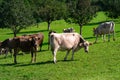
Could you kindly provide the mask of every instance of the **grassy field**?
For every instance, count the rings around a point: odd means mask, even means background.
[[[116,41],[113,41],[111,36],[111,41],[109,42],[103,42],[103,40],[99,36],[98,43],[91,45],[88,54],[85,53],[83,49],[82,49],[75,53],[73,62],[69,59],[71,59],[71,54],[69,54],[68,59],[67,61],[63,61],[64,57],[66,52],[58,52],[57,55],[57,64],[53,64],[53,57],[51,51],[48,51],[47,49],[48,33],[47,28],[47,24],[45,23],[41,23],[40,22],[39,27],[33,26],[28,28],[21,31],[18,35],[27,34],[31,34],[41,32],[43,33],[45,37],[43,46],[42,51],[37,53],[37,62],[35,63],[30,63],[30,58],[31,60],[30,54],[27,54],[21,55],[22,52],[21,51],[17,57],[18,64],[13,64],[13,58],[10,57],[10,53],[7,57],[8,58],[4,58],[4,55],[1,55],[0,58],[0,80],[119,80],[120,78],[120,23],[119,19],[115,19],[117,20],[114,20],[116,25],[115,30],[116,33],[115,38],[116,36]],[[88,24],[83,27],[83,34],[82,36],[87,40],[91,42],[93,42],[95,41],[95,37],[93,37],[93,31],[92,33],[93,27],[97,27],[97,25],[101,22],[108,20],[109,20],[101,11],[96,18],[95,18]],[[64,28],[73,27],[79,34],[79,26],[75,24],[68,24],[62,20],[58,21],[54,21],[51,25],[51,29],[56,31],[61,33]],[[0,29],[0,40],[2,41],[7,38],[13,37],[11,30],[7,29]]]

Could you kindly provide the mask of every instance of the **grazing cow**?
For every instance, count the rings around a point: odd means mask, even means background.
[[[68,29],[63,29],[63,32],[66,33],[71,33],[76,31],[72,28],[66,28]]]
[[[56,55],[58,50],[63,51],[67,50],[66,56],[65,56],[64,60],[68,59],[67,58],[67,56],[72,49],[72,58],[71,58],[73,61],[74,52],[77,51],[83,47],[86,53],[87,51],[88,53],[89,45],[90,45],[92,44],[87,41],[85,41],[81,35],[77,33],[51,33],[50,36],[50,40],[51,50],[54,57],[54,63],[56,63]]]
[[[13,53],[14,59],[14,63],[16,64],[17,63],[16,58],[16,56],[19,51],[20,50],[24,52],[31,52],[31,62],[35,62],[36,60],[36,44],[34,38],[33,38],[29,36],[19,36],[21,37],[16,37],[9,39],[4,40],[1,44],[0,47],[1,48],[5,48],[14,49],[14,55]]]
[[[49,30],[48,37],[48,49],[49,51],[50,41],[50,34],[52,33],[56,33],[56,31],[51,30],[50,32]]]
[[[112,32],[113,36],[113,40],[115,40],[114,36],[115,30],[114,32],[115,25],[113,21],[109,22],[107,22],[101,23],[98,27],[93,29],[94,36],[96,36],[95,44],[97,42],[98,36],[99,35],[103,35],[103,39],[105,42],[105,37],[104,39],[105,34],[108,34],[108,41],[110,41],[110,35]]]

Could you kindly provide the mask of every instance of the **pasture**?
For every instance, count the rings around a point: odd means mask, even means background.
[[[119,19],[115,19],[115,29],[116,35],[115,33],[116,41],[113,41],[111,35],[111,41],[109,42],[107,42],[107,35],[106,38],[106,42],[103,42],[102,37],[99,37],[98,39],[98,43],[94,44],[89,47],[89,52],[88,54],[83,51],[85,50],[82,49],[75,53],[73,62],[69,59],[71,59],[71,52],[69,55],[66,62],[65,60],[64,62],[64,57],[66,53],[67,52],[57,52],[57,62],[55,65],[53,62],[53,58],[52,54],[50,50],[48,52],[48,45],[47,47],[48,37],[47,24],[44,22],[39,24],[39,27],[38,27],[34,25],[23,30],[18,34],[16,35],[31,34],[41,32],[43,33],[45,37],[43,46],[41,52],[37,52],[37,59],[36,63],[30,63],[31,55],[29,54],[22,54],[22,52],[19,53],[17,57],[17,60],[18,64],[13,64],[13,57],[11,58],[10,54],[6,57],[8,58],[4,58],[4,55],[0,55],[0,80],[119,80],[120,78],[120,21]],[[87,40],[91,42],[93,42],[95,41],[95,37],[93,35],[93,31],[92,33],[93,27],[95,27],[101,22],[107,20],[105,19],[109,20],[111,19],[107,19],[105,15],[101,12],[100,12],[96,18],[94,18],[91,22],[86,25],[83,26],[82,36]],[[51,27],[51,29],[56,31],[61,33],[64,28],[72,27],[77,31],[75,32],[79,32],[79,26],[76,24],[68,24],[63,20],[58,20],[60,21],[56,21],[52,22]],[[12,37],[13,37],[13,35],[10,29],[0,29],[0,40],[2,41],[7,38]]]

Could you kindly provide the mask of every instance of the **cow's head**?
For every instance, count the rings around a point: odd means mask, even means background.
[[[37,38],[32,37],[30,38],[29,39],[30,43],[31,41],[31,45],[36,51],[37,49],[38,44],[36,39],[38,38],[36,37]]]
[[[35,40],[35,44],[37,48],[38,51],[39,44],[42,42],[40,42],[41,40],[42,39],[36,36],[34,39]]]
[[[83,47],[86,53],[87,52],[88,54],[89,50],[89,45],[92,45],[92,43],[87,42],[89,41],[84,41],[84,42],[79,44],[81,48],[82,47]]]
[[[7,49],[3,48],[0,48],[0,55],[6,53]]]

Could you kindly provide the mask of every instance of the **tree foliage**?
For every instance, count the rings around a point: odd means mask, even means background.
[[[48,30],[50,30],[50,25],[52,21],[61,19],[65,16],[66,8],[66,4],[65,6],[64,2],[59,1],[55,0],[42,0],[40,1],[36,1],[39,3],[36,3],[37,8],[36,11],[37,18],[38,16],[40,20],[41,19],[43,21],[47,22],[48,24]]]
[[[79,25],[80,27],[80,34],[82,34],[82,26],[90,21],[94,16],[96,12],[95,11],[94,7],[90,5],[92,4],[91,3],[90,0],[79,0],[75,1],[75,2],[72,0],[70,2],[70,4],[68,4],[68,8],[70,8],[69,11],[70,13],[68,17],[69,18],[68,22],[70,19],[70,21]],[[75,4],[71,4],[71,2],[74,2],[74,3]]]
[[[1,17],[0,23],[2,23],[0,26],[0,27],[4,27],[2,26],[10,28],[13,32],[15,37],[17,33],[22,29],[26,27],[34,22],[34,18],[33,18],[30,6],[27,0],[3,0],[2,4],[0,6],[0,19]]]
[[[114,18],[118,18],[120,15],[120,0],[102,0],[102,1],[104,5],[105,10],[108,16],[109,17]]]
[[[95,5],[99,7],[99,11],[103,11],[106,12],[107,16],[111,18],[118,18],[120,15],[120,0],[92,0],[92,1]]]

